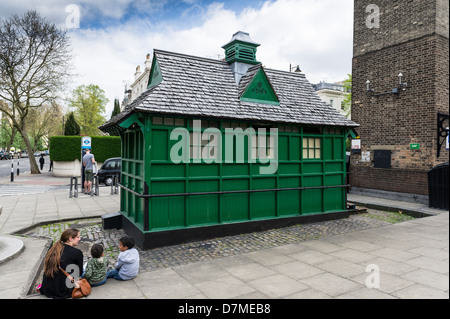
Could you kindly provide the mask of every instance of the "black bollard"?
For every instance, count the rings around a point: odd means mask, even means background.
[[[20,172],[19,167],[19,162],[18,160],[17,169],[17,175],[18,177]]]
[[[14,176],[13,165],[13,160],[11,160],[11,182],[15,181],[14,180]]]

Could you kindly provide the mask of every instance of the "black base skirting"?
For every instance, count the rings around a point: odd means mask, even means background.
[[[259,220],[254,221],[231,223],[216,225],[196,227],[154,232],[144,232],[129,220],[129,219],[122,215],[122,226],[126,233],[134,239],[137,246],[144,250],[195,241],[254,232],[291,226],[301,224],[340,219],[349,217],[349,211],[340,211],[342,212],[325,213],[283,218]]]

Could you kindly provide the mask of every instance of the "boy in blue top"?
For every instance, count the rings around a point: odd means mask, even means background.
[[[116,264],[115,269],[108,271],[107,278],[113,278],[119,280],[129,280],[134,278],[137,276],[139,269],[139,264],[140,260],[139,258],[139,254],[136,248],[134,248],[135,243],[133,239],[129,236],[125,236],[119,239],[119,247],[120,253]]]

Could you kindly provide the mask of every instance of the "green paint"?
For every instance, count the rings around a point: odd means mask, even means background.
[[[256,59],[256,49],[257,45],[236,40],[223,47],[225,50],[225,60],[230,64],[234,62],[239,62],[256,65],[260,63]]]
[[[279,101],[265,73],[261,67],[260,69],[255,75],[250,83],[245,90],[241,97],[241,101],[247,102],[269,104],[276,105],[280,105]]]
[[[122,185],[142,194],[145,180],[151,194],[192,193],[190,196],[164,197],[149,198],[149,210],[144,212],[144,200],[125,190],[121,189],[121,211],[124,216],[142,230],[145,213],[149,218],[149,232],[254,220],[278,218],[311,214],[319,214],[345,210],[345,190],[341,188],[298,190],[275,192],[194,195],[198,192],[207,192],[325,186],[344,185],[346,173],[345,141],[348,131],[340,129],[329,133],[305,133],[300,125],[295,131],[279,131],[279,154],[278,169],[274,174],[264,175],[260,173],[260,167],[268,164],[250,163],[247,158],[242,163],[233,158],[233,163],[194,163],[193,159],[186,163],[175,164],[170,161],[170,150],[174,143],[170,138],[170,132],[176,128],[172,125],[153,125],[151,115],[137,113],[133,120],[141,119],[146,125],[144,131],[138,126],[130,126],[131,120],[127,123],[128,128],[122,134]],[[319,139],[322,157],[313,159],[303,158],[304,139]],[[219,123],[218,128],[224,138],[225,128],[224,123]],[[185,121],[185,129],[192,131],[189,121]]]
[[[154,87],[159,84],[163,81],[162,73],[157,60],[155,56],[153,59],[151,72],[150,74],[148,88],[150,88]]]

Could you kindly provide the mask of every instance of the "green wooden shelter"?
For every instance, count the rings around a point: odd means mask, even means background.
[[[267,69],[256,61],[256,49],[259,45],[250,39],[248,33],[238,31],[225,46],[225,61],[217,60],[158,50],[154,50],[148,89],[118,115],[99,128],[105,132],[120,134],[122,142],[121,214],[123,228],[134,237],[138,245],[144,249],[205,238],[260,230],[306,222],[347,217],[346,196],[346,138],[358,124],[351,121],[330,106],[321,101],[304,74]]]

